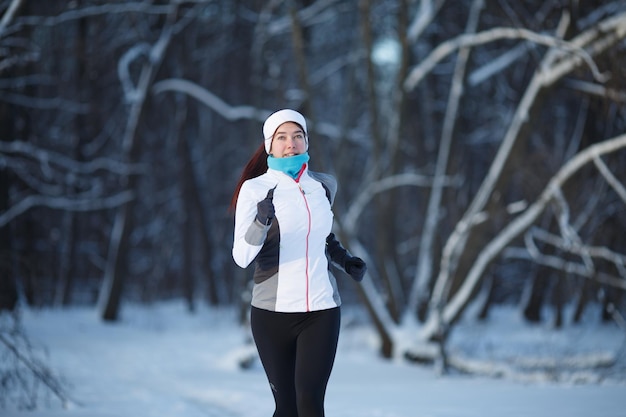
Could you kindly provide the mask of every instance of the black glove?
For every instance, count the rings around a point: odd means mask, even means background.
[[[275,209],[273,203],[273,194],[275,187],[268,191],[266,198],[257,204],[257,213],[256,218],[261,224],[266,225],[270,225],[275,214]]]
[[[360,258],[356,257],[352,257],[348,256],[345,261],[345,270],[356,282],[361,282],[367,269],[366,263]]]

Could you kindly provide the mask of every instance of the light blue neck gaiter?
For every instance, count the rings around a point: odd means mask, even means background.
[[[295,179],[296,179],[303,165],[309,161],[309,155],[307,151],[305,153],[289,157],[280,158],[276,158],[271,155],[268,156],[267,161],[269,168],[283,172],[288,175]]]

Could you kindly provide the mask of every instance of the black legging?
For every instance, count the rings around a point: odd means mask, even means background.
[[[323,417],[325,392],[333,365],[338,341],[340,322],[340,307],[307,313],[278,313],[251,307],[251,326],[254,339],[274,396],[276,407],[273,417]]]

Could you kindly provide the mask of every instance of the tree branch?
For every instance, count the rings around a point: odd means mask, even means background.
[[[0,214],[0,228],[6,226],[11,220],[30,209],[34,207],[40,206],[68,211],[83,212],[108,209],[118,207],[134,199],[136,195],[131,191],[124,191],[112,196],[105,197],[82,199],[73,199],[65,197],[52,197],[40,195],[31,195],[26,197],[12,206],[6,211]]]
[[[3,162],[5,155],[14,154],[27,158],[31,158],[37,161],[43,168],[55,165],[62,167],[68,171],[77,174],[89,175],[101,170],[117,174],[124,175],[138,174],[145,172],[145,168],[140,164],[130,164],[107,158],[96,158],[86,162],[82,162],[66,157],[65,155],[35,146],[27,142],[16,140],[10,142],[0,141],[0,162]]]
[[[597,27],[590,29],[571,41],[565,41],[554,36],[544,35],[522,28],[495,28],[475,34],[464,34],[442,43],[436,48],[418,65],[410,72],[405,82],[405,89],[409,91],[414,89],[429,72],[440,62],[455,51],[463,47],[480,45],[504,39],[521,39],[574,54],[576,59],[572,58],[562,60],[561,64],[573,64],[582,58],[590,68],[595,79],[601,82],[606,81],[606,75],[600,73],[589,52],[585,51],[584,46],[591,43],[596,37],[600,40],[613,41],[612,35],[621,40],[626,34],[626,13],[622,13],[598,24]],[[592,52],[596,53],[606,48],[602,42],[595,45]]]
[[[525,239],[527,246],[532,245],[536,254],[540,251],[534,243],[534,239],[538,240],[542,242],[556,247],[565,252],[571,253],[575,255],[582,256],[586,255],[605,260],[614,264],[619,273],[626,279],[626,255],[620,254],[613,251],[606,247],[588,246],[583,244],[579,245],[572,245],[560,236],[555,235],[533,226],[526,235]]]
[[[369,202],[378,194],[391,189],[404,186],[430,187],[433,183],[432,177],[411,173],[406,173],[386,177],[380,180],[369,183],[366,186],[358,195],[352,203],[348,211],[344,216],[344,228],[347,234],[353,235],[356,229],[357,222],[361,214]],[[453,184],[454,180],[449,177],[442,178],[442,185],[449,186]]]
[[[152,93],[156,95],[167,92],[177,92],[189,95],[208,107],[229,121],[244,120],[254,120],[262,123],[273,111],[260,109],[252,106],[233,106],[224,101],[219,97],[201,86],[191,81],[180,79],[165,79],[154,84],[151,90]],[[344,137],[360,144],[367,147],[366,137],[364,134],[355,129],[348,132],[344,132],[336,125],[323,122],[318,122],[314,124],[316,132],[329,138],[337,140]]]
[[[410,42],[416,42],[417,40],[432,21],[445,2],[447,0],[436,0],[436,2],[433,6],[433,0],[420,0],[420,5],[417,13],[408,30],[407,37]]]
[[[600,172],[607,182],[614,190],[626,205],[626,189],[613,174],[600,157],[594,154],[594,163]]]
[[[0,36],[1,38],[5,29],[9,23],[13,18],[22,4],[23,0],[12,0],[11,4],[9,5],[0,22]]]
[[[138,13],[166,15],[172,12],[178,6],[174,4],[160,5],[155,5],[145,2],[127,2],[129,3],[109,4],[111,3],[95,6],[89,6],[67,11],[55,16],[24,16],[14,20],[14,24],[5,28],[7,33],[13,33],[25,26],[55,26],[70,21],[94,16],[116,14]],[[0,30],[0,37],[2,33]]]

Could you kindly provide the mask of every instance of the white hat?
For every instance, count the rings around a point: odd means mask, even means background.
[[[265,149],[268,154],[270,153],[272,139],[274,134],[280,125],[287,122],[294,122],[301,126],[304,131],[306,144],[306,149],[308,149],[308,138],[305,118],[298,112],[290,109],[283,109],[271,114],[264,123],[263,129]]]

